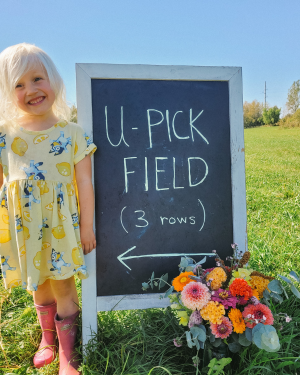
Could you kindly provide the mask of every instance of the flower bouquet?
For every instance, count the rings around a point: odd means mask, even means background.
[[[156,279],[153,272],[148,282],[142,284],[143,290],[156,287],[160,289],[168,284],[170,288],[159,298],[169,297],[171,306],[179,320],[179,324],[189,328],[183,335],[174,339],[174,345],[178,347],[183,346],[184,337],[189,348],[196,347],[198,351],[206,347],[210,350],[213,356],[219,360],[227,356],[228,351],[236,354],[243,347],[254,345],[269,352],[275,352],[280,349],[280,345],[277,330],[282,328],[283,322],[288,322],[292,319],[285,314],[280,313],[273,316],[270,306],[272,302],[281,303],[284,295],[288,298],[286,290],[288,285],[296,297],[300,298],[300,294],[296,286],[299,282],[299,276],[292,271],[289,278],[278,275],[286,282],[284,287],[280,281],[252,269],[247,266],[250,256],[249,252],[242,253],[238,249],[237,244],[232,244],[233,256],[226,259],[231,264],[227,267],[214,250],[212,255],[216,256],[216,268],[202,269],[202,264],[206,261],[206,257],[198,262],[188,257],[183,257],[179,266],[180,275],[173,279],[171,286],[168,282],[168,273]],[[200,363],[197,354],[193,359],[196,366]]]

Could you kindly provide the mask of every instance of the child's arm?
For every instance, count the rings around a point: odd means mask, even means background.
[[[96,242],[95,235],[93,230],[94,208],[94,194],[91,177],[92,179],[91,156],[87,156],[75,165],[75,169],[76,181],[78,190],[78,194],[80,209],[80,233],[82,246],[84,254],[90,253],[96,246]]]

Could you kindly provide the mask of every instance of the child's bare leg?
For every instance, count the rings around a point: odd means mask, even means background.
[[[57,312],[59,319],[63,319],[76,313],[79,309],[79,302],[75,282],[74,277],[63,280],[51,280],[51,286],[55,297],[57,302]]]
[[[51,284],[49,279],[47,279],[43,284],[39,285],[37,291],[33,292],[33,296],[34,302],[37,305],[44,306],[52,304],[55,302],[55,297],[52,290]]]

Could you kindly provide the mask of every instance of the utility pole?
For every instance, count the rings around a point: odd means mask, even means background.
[[[266,80],[265,83],[265,87],[264,94],[265,102],[264,107],[266,110]]]

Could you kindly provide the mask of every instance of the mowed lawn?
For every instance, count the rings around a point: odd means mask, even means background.
[[[263,127],[245,130],[245,146],[248,224],[248,247],[252,254],[250,265],[264,273],[275,276],[279,273],[285,275],[294,269],[299,275],[300,255],[299,181],[300,169],[300,129],[282,129],[278,127]],[[196,350],[185,347],[177,348],[173,345],[173,339],[183,334],[186,327],[179,326],[177,319],[168,308],[143,310],[100,312],[98,316],[99,327],[98,334],[86,349],[83,367],[83,375],[105,374],[110,375],[181,375],[196,374],[196,369],[193,365],[192,357],[196,355]],[[58,360],[48,366],[39,370],[33,369],[32,358],[40,341],[40,332],[32,299],[27,292],[17,288],[10,292],[5,290],[0,279],[0,375],[9,374],[56,375],[58,371]],[[253,346],[243,349],[240,356],[236,355],[231,369],[226,369],[225,375],[264,375],[270,374],[287,375],[296,374],[298,362],[294,362],[300,351],[300,301],[294,298],[279,305],[272,306],[272,311],[287,313],[294,319],[279,332],[282,347],[278,353],[266,353]]]
[[[277,127],[262,127],[260,128],[245,129],[246,186],[248,231],[248,247],[252,254],[251,265],[257,267],[263,272],[275,276],[279,273],[284,274],[292,270],[299,271],[300,261],[300,189],[299,185],[300,169],[300,128],[285,129]]]

